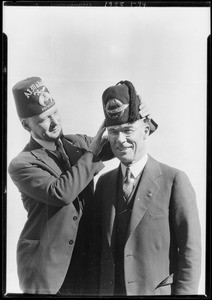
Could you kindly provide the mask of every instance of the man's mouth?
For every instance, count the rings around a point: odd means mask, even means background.
[[[56,127],[52,128],[51,132],[55,132],[59,130],[60,126],[54,126]]]
[[[130,147],[117,147],[116,149],[121,152],[124,152],[132,148]]]

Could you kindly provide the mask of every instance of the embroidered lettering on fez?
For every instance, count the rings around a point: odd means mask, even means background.
[[[48,109],[53,105],[55,104],[55,102],[53,98],[51,97],[49,92],[47,88],[45,87],[43,82],[42,81],[38,81],[34,83],[24,92],[24,95],[29,99],[31,95],[39,97],[38,98],[38,103],[44,107],[40,109],[43,111],[44,111]]]

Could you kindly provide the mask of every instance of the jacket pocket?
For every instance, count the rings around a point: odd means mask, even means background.
[[[170,275],[163,280],[157,285],[155,289],[157,289],[157,288],[165,286],[170,285],[174,282],[173,281],[174,274],[172,274]]]
[[[163,211],[155,211],[157,212],[152,213],[154,212],[150,213],[150,217],[152,220],[156,220],[159,219],[164,218],[165,214]]]

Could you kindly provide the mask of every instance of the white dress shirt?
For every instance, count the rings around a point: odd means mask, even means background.
[[[131,177],[135,180],[136,179],[137,179],[142,172],[147,162],[148,158],[147,152],[141,159],[129,167],[132,173]],[[125,166],[122,162],[121,164],[121,168],[123,176],[123,180],[125,178],[125,174],[126,172],[127,166]]]

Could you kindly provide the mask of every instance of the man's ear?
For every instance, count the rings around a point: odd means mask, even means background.
[[[20,119],[22,125],[24,129],[25,129],[30,132],[31,130],[31,129],[28,123],[28,120],[23,118],[24,119]]]
[[[148,137],[150,133],[150,128],[149,121],[146,117],[144,120],[143,118],[144,128],[144,134],[143,138],[146,139],[148,138],[146,137]]]
[[[144,130],[144,139],[147,139],[148,135],[149,137],[150,130],[150,126],[147,124],[146,123]]]

